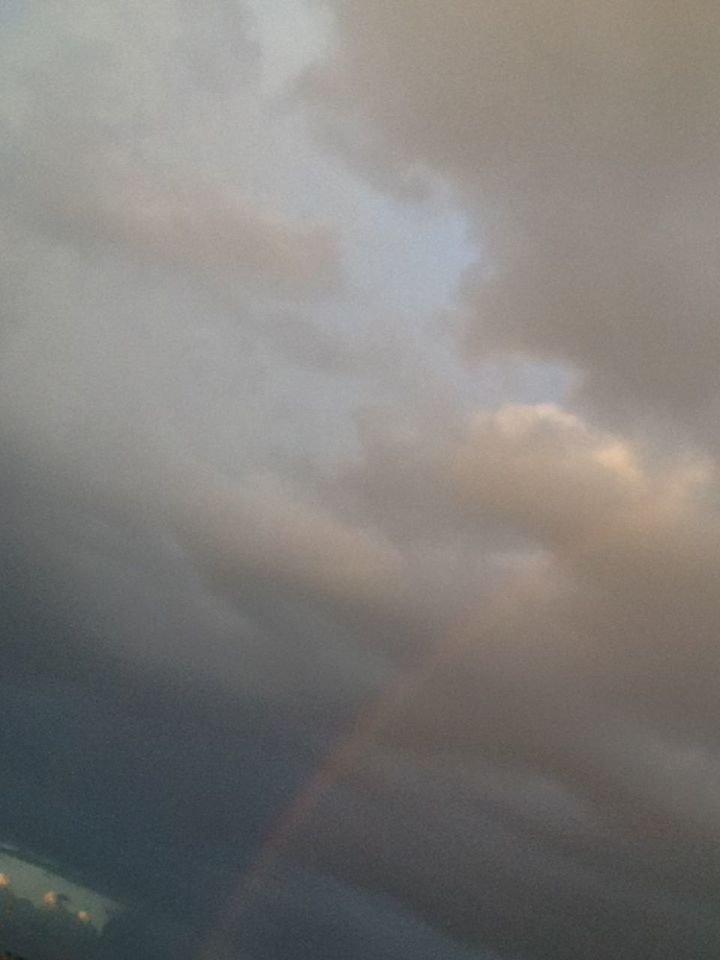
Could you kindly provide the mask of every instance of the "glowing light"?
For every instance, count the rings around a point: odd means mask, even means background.
[[[89,913],[87,911],[81,910],[76,915],[77,920],[81,922],[86,924],[91,922],[91,918]]]
[[[4,873],[0,873],[0,888],[5,888],[9,887],[11,882],[9,876]]]
[[[56,892],[52,891],[49,891],[44,894],[42,899],[43,905],[49,908],[55,908],[58,903],[58,896]]]

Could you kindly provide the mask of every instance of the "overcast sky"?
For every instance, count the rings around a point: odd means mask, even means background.
[[[3,315],[0,348],[0,493],[3,502],[0,840],[52,864],[55,873],[126,906],[136,925],[139,955],[165,960],[181,941],[206,960],[710,960],[720,954],[720,736],[720,516],[717,427],[720,395],[720,7],[709,0],[211,0],[13,0],[0,7],[0,238]]]

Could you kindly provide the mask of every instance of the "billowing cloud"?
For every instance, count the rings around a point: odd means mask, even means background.
[[[588,389],[609,403],[622,399],[693,414],[715,395],[718,354],[715,315],[718,292],[714,262],[716,203],[713,168],[719,138],[714,113],[718,73],[716,51],[720,27],[717,10],[706,0],[683,5],[626,0],[602,5],[555,0],[515,3],[454,1],[439,8],[428,0],[410,0],[391,8],[382,2],[337,4],[338,40],[335,56],[308,78],[309,97],[318,106],[318,120],[355,161],[396,184],[438,173],[457,191],[484,249],[483,262],[468,274],[463,323],[465,347],[478,356],[507,351],[517,356],[564,362],[582,373]]]
[[[704,960],[716,957],[720,755],[715,721],[720,562],[717,443],[712,435],[717,394],[713,237],[717,13],[706,3],[451,2],[281,3],[259,17],[218,0],[201,13],[183,0],[28,5],[5,14],[0,112],[8,134],[0,153],[4,305],[0,366],[0,492],[8,522],[0,550],[4,579],[0,832],[19,852],[47,859],[55,871],[126,906],[106,927],[105,956],[177,956],[178,944],[210,958],[351,956],[513,960]],[[267,38],[287,18],[287,35]]]

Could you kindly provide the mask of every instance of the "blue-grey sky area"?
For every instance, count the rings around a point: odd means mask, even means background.
[[[716,960],[719,953],[720,742],[716,733],[720,575],[717,421],[720,359],[716,165],[719,154],[720,12],[709,0],[521,0],[246,0],[15,1],[0,9],[0,272],[4,320],[0,333],[0,499],[4,512],[0,617],[0,869],[19,898],[30,874],[3,850],[50,869],[53,884],[119,905],[92,948],[102,959],[192,957],[215,960]],[[55,956],[35,935],[35,960]]]

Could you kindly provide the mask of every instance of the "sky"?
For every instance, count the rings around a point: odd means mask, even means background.
[[[70,884],[123,906],[134,949],[150,960],[176,956],[178,942],[202,960],[711,960],[720,951],[720,744],[717,731],[720,608],[718,163],[720,156],[720,9],[708,0],[447,0],[209,0],[200,6],[187,0],[15,0],[0,11],[0,272],[3,308],[0,349],[1,630],[0,840]]]

